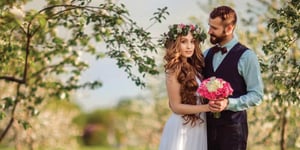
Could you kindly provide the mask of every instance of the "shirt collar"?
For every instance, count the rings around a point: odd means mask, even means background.
[[[229,42],[224,45],[224,47],[228,48],[227,49],[227,51],[229,51],[238,43],[238,39],[235,37],[233,37]]]

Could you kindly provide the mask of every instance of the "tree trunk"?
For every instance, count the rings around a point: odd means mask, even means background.
[[[281,116],[282,122],[281,126],[280,139],[280,149],[282,150],[286,150],[286,142],[285,138],[287,123],[287,115],[286,117],[287,111],[287,107],[284,107],[281,115],[283,116]]]

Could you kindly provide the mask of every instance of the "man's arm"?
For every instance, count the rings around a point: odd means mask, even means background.
[[[229,98],[228,101],[228,105],[226,109],[228,110],[235,111],[240,111],[245,110],[253,106],[257,106],[258,105],[262,102],[263,96],[263,82],[262,80],[260,67],[257,56],[256,55],[252,50],[247,50],[241,57],[238,64],[238,68],[239,72],[244,78],[246,84],[247,92],[246,94],[241,96],[237,98]]]

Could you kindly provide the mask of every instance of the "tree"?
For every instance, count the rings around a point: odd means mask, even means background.
[[[286,2],[281,0],[279,1],[259,0],[259,5],[253,5],[249,4],[249,8],[247,11],[251,17],[247,18],[242,18],[243,26],[249,29],[239,36],[245,40],[252,48],[260,50],[256,52],[260,55],[260,63],[262,67],[262,72],[265,88],[264,103],[260,106],[253,110],[249,111],[250,116],[252,116],[250,123],[256,131],[252,134],[255,138],[250,142],[257,145],[259,144],[263,144],[269,147],[272,146],[278,146],[283,150],[289,147],[293,148],[296,147],[297,140],[300,140],[299,130],[296,128],[300,123],[297,119],[299,112],[298,108],[299,104],[299,92],[296,90],[299,89],[299,51],[297,52],[299,48],[299,24],[293,22],[299,21],[299,0],[293,1],[293,0],[286,4]],[[258,129],[254,126],[261,126],[261,129]],[[259,115],[263,113],[265,115]]]
[[[115,108],[119,115],[118,120],[116,124],[116,129],[120,130],[120,145],[124,147],[133,147],[136,149],[157,149],[157,145],[158,145],[162,129],[164,125],[164,121],[168,116],[170,112],[167,105],[164,105],[166,101],[165,100],[155,101],[146,101],[145,98],[137,98],[131,99],[121,101]]]
[[[299,106],[300,102],[300,94],[299,90],[300,86],[300,60],[299,62],[300,54],[299,50],[300,44],[300,22],[300,0],[292,0],[282,5],[284,6],[275,10],[277,15],[270,19],[268,23],[268,28],[273,32],[274,36],[268,43],[264,44],[263,49],[267,57],[266,65],[269,70],[267,76],[273,84],[269,87],[268,91],[271,95],[272,103],[276,103],[280,104],[276,107],[276,112],[279,116],[278,123],[280,127],[280,149],[285,150],[287,147],[287,138],[292,139],[293,143],[290,144],[295,144],[295,137],[288,137],[287,128],[289,123],[296,123],[296,121],[288,115],[291,114],[294,106]],[[295,130],[293,133],[298,132],[298,139],[299,137],[299,131]]]
[[[1,93],[2,107],[0,111],[0,119],[6,117],[10,118],[5,128],[1,130],[0,143],[16,120],[26,128],[30,126],[24,118],[17,118],[15,113],[20,112],[33,116],[38,114],[37,105],[48,99],[69,99],[70,92],[82,88],[87,88],[94,89],[99,87],[103,84],[98,81],[80,83],[78,78],[84,70],[90,65],[81,59],[82,55],[89,55],[97,59],[105,57],[109,57],[117,60],[117,65],[127,73],[129,78],[135,82],[137,86],[145,87],[145,83],[141,78],[148,74],[158,74],[154,59],[149,53],[156,53],[156,45],[152,42],[151,34],[131,19],[125,5],[121,4],[115,4],[110,1],[105,1],[96,6],[91,5],[92,0],[45,0],[46,6],[40,10],[33,9],[26,11],[22,9],[29,0],[16,1],[0,1],[0,50],[1,55],[0,74],[0,85],[7,88],[9,92]],[[154,23],[160,23],[168,13],[166,8],[162,8],[155,12],[152,19]],[[106,51],[97,49],[93,45],[98,42],[102,42],[106,43]],[[57,30],[71,32],[68,38],[62,36]],[[21,105],[24,110],[18,110],[18,105]],[[136,67],[138,73],[133,73]]]
[[[19,124],[14,124],[10,131],[7,135],[5,139],[2,143],[6,145],[14,145],[16,150],[29,149],[27,150],[46,149],[57,149],[72,150],[79,149],[78,138],[81,134],[80,129],[77,125],[73,123],[73,119],[80,113],[79,108],[74,104],[67,101],[47,100],[47,103],[44,103],[38,106],[38,109],[43,109],[38,116],[34,117],[23,113],[19,113],[15,116],[19,117],[20,116],[30,124],[30,128],[24,130]]]

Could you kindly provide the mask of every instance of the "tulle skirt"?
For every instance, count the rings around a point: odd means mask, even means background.
[[[201,118],[205,121],[202,123],[198,122],[193,128],[190,124],[184,125],[184,121],[181,116],[173,113],[168,120],[165,125],[161,138],[159,148],[159,150],[207,150],[207,136],[206,117],[205,113],[201,113]]]

